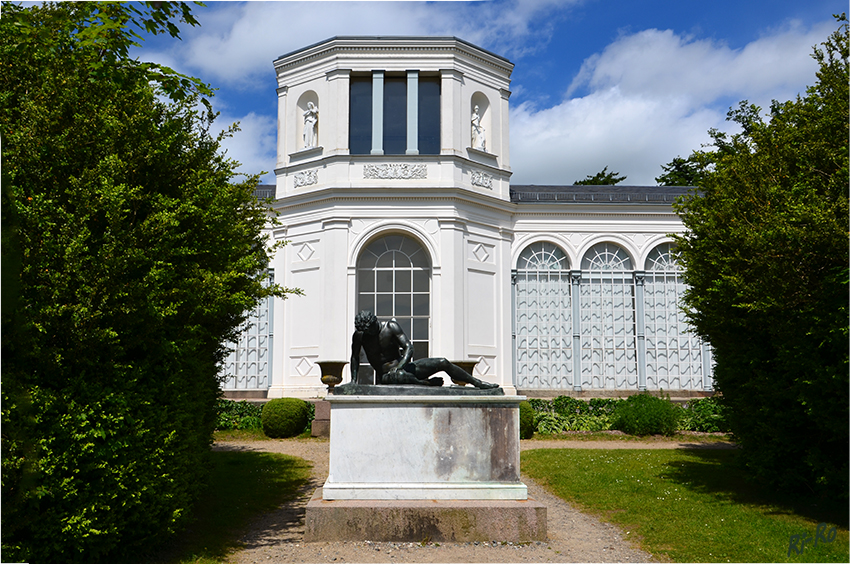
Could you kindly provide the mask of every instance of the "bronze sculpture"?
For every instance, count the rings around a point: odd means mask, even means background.
[[[477,388],[484,389],[499,388],[498,384],[489,383],[476,378],[444,358],[429,358],[413,360],[413,344],[404,333],[400,325],[394,320],[379,322],[376,316],[370,311],[361,311],[355,318],[355,332],[352,339],[351,369],[352,381],[356,383],[360,362],[360,352],[362,347],[370,364],[375,370],[375,383],[392,385],[407,384],[430,386],[442,386],[444,378],[432,376],[438,372],[445,372],[455,381],[470,383]]]

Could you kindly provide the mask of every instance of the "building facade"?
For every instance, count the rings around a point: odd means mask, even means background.
[[[511,186],[509,139],[509,84],[513,66],[508,60],[454,37],[336,37],[277,58],[274,64],[278,82],[278,133],[276,185],[263,187],[273,198],[282,225],[270,228],[271,241],[289,241],[276,252],[271,266],[277,283],[304,290],[304,295],[262,304],[225,366],[225,390],[230,396],[315,397],[324,395],[317,361],[350,359],[354,316],[359,310],[370,309],[382,320],[396,318],[415,345],[415,357],[438,356],[454,361],[476,360],[475,376],[504,386],[506,393],[551,394],[623,394],[646,390],[699,393],[712,390],[710,349],[690,332],[677,304],[684,288],[672,251],[670,234],[684,231],[670,204],[689,188],[598,186]]]

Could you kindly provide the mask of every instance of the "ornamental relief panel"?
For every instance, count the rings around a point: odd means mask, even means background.
[[[419,164],[415,165],[407,164],[368,164],[364,166],[364,179],[423,179],[427,178],[427,168],[425,164]]]
[[[317,184],[318,180],[317,175],[317,170],[308,170],[299,172],[294,175],[294,187],[297,188],[310,185]]]
[[[492,189],[493,177],[483,172],[479,171],[471,171],[471,184],[475,186],[483,187],[488,189]]]

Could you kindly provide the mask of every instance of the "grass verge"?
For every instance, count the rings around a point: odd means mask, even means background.
[[[280,454],[247,451],[213,451],[210,485],[196,506],[196,520],[159,554],[148,561],[170,564],[210,564],[223,561],[230,552],[240,546],[238,539],[250,522],[264,513],[275,509],[286,501],[296,497],[300,489],[309,479],[311,464],[299,458]]]
[[[758,491],[744,479],[736,464],[737,451],[709,449],[669,450],[613,450],[541,449],[522,452],[522,471],[560,497],[623,528],[627,538],[638,538],[642,547],[658,557],[679,562],[849,562],[847,505],[826,500],[802,499],[779,499]],[[824,542],[833,526],[837,529],[831,542]],[[800,535],[792,550],[793,535]],[[819,523],[827,523],[827,527],[819,529]],[[813,544],[820,531],[819,544]],[[804,547],[800,542],[810,536]]]
[[[707,443],[716,443],[720,442],[727,443],[732,442],[731,434],[723,433],[708,433],[678,432],[671,436],[654,435],[642,436],[629,435],[618,431],[564,431],[566,432],[555,434],[535,433],[530,440],[596,441],[613,441],[636,442],[644,443],[649,442]]]

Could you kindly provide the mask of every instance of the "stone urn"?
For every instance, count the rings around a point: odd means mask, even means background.
[[[469,374],[473,376],[473,371],[475,366],[478,362],[478,360],[465,360],[463,361],[452,361],[452,363],[456,365],[462,369]],[[468,383],[462,382],[452,379],[452,382],[457,385],[464,386]]]
[[[317,364],[319,365],[321,373],[321,382],[328,386],[329,391],[342,382],[342,373],[344,366],[348,363],[345,361],[318,361]]]

